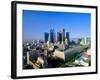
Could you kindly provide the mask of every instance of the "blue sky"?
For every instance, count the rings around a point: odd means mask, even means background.
[[[41,11],[37,11],[27,10],[23,10],[23,15],[22,17],[23,21],[22,19],[23,23],[22,22],[23,30],[23,39],[25,40],[40,39],[44,39],[44,32],[50,32],[50,29],[54,29],[56,33],[62,29],[63,28],[65,28],[65,31],[68,32],[69,32],[70,36],[70,38],[77,38],[86,37],[90,37],[90,32],[91,34],[90,30],[91,22],[90,23],[91,18],[91,14],[87,13],[79,13],[63,12],[57,12]]]

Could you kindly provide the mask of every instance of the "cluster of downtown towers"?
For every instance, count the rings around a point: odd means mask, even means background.
[[[68,44],[70,40],[69,39],[69,32],[65,32],[65,29],[64,28],[59,31],[60,32],[55,33],[54,29],[50,29],[50,32],[45,32],[44,34],[44,38],[45,42],[49,42],[48,41],[51,43],[59,42],[61,45],[62,41],[64,43],[67,38],[67,42]],[[57,35],[56,36],[56,34],[57,34]]]

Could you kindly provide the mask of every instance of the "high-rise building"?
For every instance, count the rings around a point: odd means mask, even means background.
[[[90,38],[86,37],[84,39],[83,37],[80,43],[82,45],[90,45]]]
[[[62,29],[62,42],[64,45],[65,41],[65,29]]]
[[[61,41],[59,40],[60,36],[59,37],[60,33],[58,31],[57,34],[57,42]]]
[[[61,32],[57,32],[57,42],[61,43],[62,41],[62,36]]]
[[[66,32],[66,37],[68,45],[70,42],[69,36],[69,32]]]
[[[50,29],[50,42],[53,43],[54,43],[56,39],[55,40],[56,36],[54,30],[55,29]]]
[[[49,39],[49,33],[45,32],[44,35],[45,42],[47,42]]]

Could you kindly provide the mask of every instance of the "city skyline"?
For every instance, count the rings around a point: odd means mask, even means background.
[[[40,39],[44,40],[44,33],[47,32],[51,32],[48,30],[53,29],[54,29],[57,37],[57,32],[62,29],[64,28],[66,31],[67,32],[71,33],[70,34],[70,38],[77,38],[86,37],[90,37],[90,24],[91,24],[90,22],[91,18],[90,20],[91,15],[87,13],[79,13],[63,12],[56,12],[40,11],[35,11],[27,10],[23,10],[23,40],[31,40],[35,39],[36,40]]]
[[[55,29],[50,29],[50,32],[45,32],[44,35],[44,41],[46,42],[50,41],[52,43],[56,42],[60,42],[60,44],[63,40],[64,41],[64,43],[67,38],[69,43],[69,32],[66,32],[65,29],[62,29],[57,32],[57,33],[53,30]]]

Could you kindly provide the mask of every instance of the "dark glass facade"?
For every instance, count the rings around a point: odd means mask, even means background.
[[[70,43],[69,36],[69,32],[66,32],[66,38],[68,41],[68,45]]]
[[[45,41],[46,43],[49,39],[49,33],[45,32],[44,34],[45,38],[44,36],[45,39]]]

